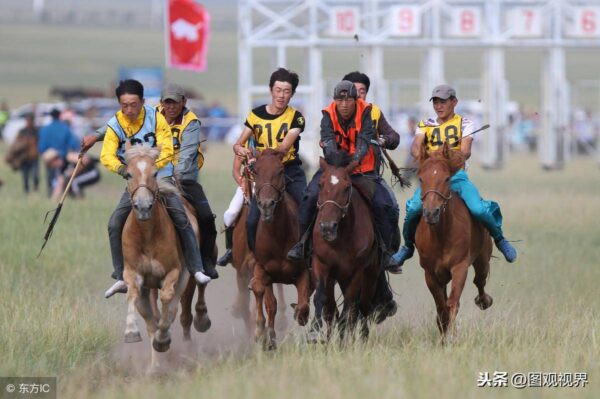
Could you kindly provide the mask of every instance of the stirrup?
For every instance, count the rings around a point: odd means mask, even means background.
[[[304,243],[300,241],[300,242],[296,243],[288,252],[286,256],[288,260],[295,261],[300,261],[304,259],[305,259],[304,247]]]

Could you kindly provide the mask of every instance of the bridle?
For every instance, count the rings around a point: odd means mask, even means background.
[[[335,206],[339,209],[340,209],[342,213],[341,218],[345,217],[348,211],[351,201],[352,193],[353,189],[352,185],[350,185],[350,189],[348,195],[347,201],[345,205],[343,206],[333,200],[327,200],[322,203],[317,202],[317,208],[319,212],[325,205],[330,204],[334,205]]]
[[[266,187],[270,187],[274,189],[278,194],[277,198],[274,201],[274,206],[278,206],[276,205],[283,200],[286,188],[285,181],[283,187],[279,188],[276,186],[272,184],[267,182],[260,185],[256,191],[255,195],[257,199],[257,202],[260,197],[260,193],[262,189]]]
[[[443,212],[446,208],[449,201],[452,197],[452,193],[451,193],[447,196],[440,192],[441,191],[431,189],[431,190],[426,191],[425,193],[421,195],[421,201],[423,202],[427,195],[431,193],[437,194],[438,195],[444,199],[444,202],[442,204],[441,209]]]

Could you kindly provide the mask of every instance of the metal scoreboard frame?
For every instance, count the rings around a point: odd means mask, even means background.
[[[257,51],[270,51],[273,68],[287,65],[289,49],[299,49],[305,52],[305,72],[296,93],[306,100],[307,132],[317,132],[321,116],[320,110],[328,100],[323,74],[323,53],[333,49],[355,48],[358,40],[365,53],[361,67],[371,78],[374,89],[373,100],[387,110],[386,85],[384,78],[384,51],[391,49],[419,50],[423,53],[420,81],[420,98],[427,100],[433,87],[444,82],[444,51],[451,49],[475,48],[483,53],[480,100],[485,104],[483,118],[492,127],[481,139],[481,161],[484,167],[494,168],[501,167],[506,157],[508,122],[507,103],[509,99],[508,84],[505,75],[505,52],[510,49],[542,49],[544,59],[540,75],[542,96],[540,117],[542,121],[538,152],[542,167],[550,169],[561,168],[569,156],[570,89],[566,74],[565,51],[572,48],[600,50],[600,0],[304,0],[239,0],[239,68],[239,113],[242,117],[252,108],[253,97],[269,95],[266,82],[255,83],[253,67]],[[425,116],[429,113],[430,105],[423,101],[422,108]]]

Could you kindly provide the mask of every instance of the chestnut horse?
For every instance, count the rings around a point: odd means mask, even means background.
[[[277,301],[273,293],[272,283],[295,284],[298,294],[298,302],[295,308],[294,317],[302,327],[307,323],[309,314],[309,300],[312,289],[307,261],[293,262],[286,259],[287,253],[299,238],[297,217],[298,207],[294,200],[285,190],[285,182],[284,167],[282,162],[284,154],[271,149],[266,149],[257,158],[255,166],[255,196],[261,214],[256,235],[256,247],[254,253],[256,261],[250,287],[255,295],[257,315],[255,337],[268,349],[276,348],[275,320],[277,309]],[[263,300],[267,313],[267,330],[265,334],[265,318],[263,312]]]
[[[171,340],[169,329],[176,316],[179,300],[188,282],[189,274],[186,269],[184,257],[174,225],[162,201],[158,200],[160,191],[173,194],[178,190],[173,186],[167,185],[159,187],[159,183],[156,178],[157,170],[155,164],[160,150],[144,145],[137,145],[128,149],[125,154],[127,165],[127,186],[133,209],[124,225],[122,242],[125,267],[124,278],[128,288],[127,296],[128,308],[125,336],[125,343],[138,342],[142,340],[135,318],[135,309],[144,318],[152,346],[152,357],[150,371],[157,371],[159,367],[158,352],[164,352],[169,349]],[[156,302],[157,295],[163,307],[159,312]]]
[[[250,309],[250,296],[249,285],[254,273],[254,268],[256,261],[252,252],[248,247],[247,236],[246,221],[249,209],[248,202],[252,195],[252,182],[249,176],[244,175],[244,204],[234,224],[233,231],[232,264],[236,271],[237,295],[232,308],[232,315],[243,320],[248,335],[252,336],[253,328],[252,318],[253,314]],[[279,314],[284,314],[286,310],[286,306],[282,284],[277,284],[277,290],[278,297],[277,306]],[[277,328],[283,331],[287,326],[287,318],[279,318],[277,321]]]
[[[417,227],[415,244],[419,254],[421,266],[424,270],[427,285],[434,298],[437,310],[437,323],[444,341],[447,332],[452,330],[459,307],[460,298],[466,281],[468,269],[472,263],[475,270],[474,284],[478,287],[479,294],[475,299],[475,304],[483,310],[492,305],[492,298],[484,290],[489,271],[489,263],[492,251],[492,242],[489,234],[482,225],[474,220],[465,204],[457,194],[451,191],[450,184],[451,177],[464,166],[465,158],[461,151],[451,150],[445,144],[442,150],[428,153],[424,144],[421,150],[419,158],[419,168],[417,174],[421,184],[423,208],[423,215]],[[451,289],[448,297],[446,286],[451,281]]]
[[[374,225],[368,203],[353,186],[351,174],[356,166],[355,162],[348,164],[348,159],[335,162],[338,166],[328,164],[322,157],[320,163],[322,174],[319,182],[318,211],[313,233],[313,245],[312,268],[316,289],[314,301],[316,327],[320,327],[323,315],[331,330],[337,311],[334,293],[335,282],[339,283],[344,299],[344,305],[340,321],[343,334],[346,326],[352,328],[358,320],[358,316],[367,317],[372,313],[372,301],[375,293],[377,277],[379,270],[379,254]],[[369,332],[364,323],[362,332],[365,336]]]

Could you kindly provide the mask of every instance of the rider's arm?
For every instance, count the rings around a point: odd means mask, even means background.
[[[156,115],[157,120],[156,135],[156,142],[157,146],[161,149],[158,159],[156,161],[156,167],[160,169],[166,166],[170,162],[171,162],[174,154],[173,145],[173,138],[171,130],[169,125],[163,115],[157,112]]]
[[[300,134],[300,130],[299,128],[295,128],[288,131],[283,140],[279,145],[277,149],[280,153],[287,154],[292,145],[293,145],[299,136]]]
[[[330,116],[327,112],[323,111],[322,113],[323,115],[321,120],[320,129],[320,137],[324,154],[325,156],[332,151],[336,151],[337,147],[336,143],[335,134]]]
[[[474,124],[470,119],[464,118],[462,120],[462,137],[465,137],[461,141],[461,152],[465,155],[465,159],[469,159],[471,155],[471,149],[473,140],[473,136],[466,137],[474,131]]]
[[[236,155],[234,157],[232,174],[234,179],[239,186],[242,186],[243,181],[241,172],[242,164],[242,158]]]
[[[425,138],[425,134],[421,132],[419,128],[418,127],[411,145],[411,154],[413,158],[418,158],[420,154],[420,150],[422,145]]]
[[[117,152],[119,147],[119,139],[116,133],[109,127],[107,127],[105,136],[102,147],[100,158],[101,163],[110,171],[118,173],[119,168],[123,165],[121,161],[117,156]]]
[[[384,148],[393,150],[399,146],[400,140],[400,135],[391,126],[386,119],[382,111],[379,121],[378,126],[378,131],[381,138],[385,139]]]
[[[195,171],[198,167],[197,159],[198,149],[200,142],[200,129],[201,123],[197,120],[192,120],[186,127],[181,136],[181,140],[179,150],[179,155],[177,165],[175,166],[174,173],[177,177],[184,177],[191,171],[195,173]]]
[[[356,135],[356,149],[352,160],[360,162],[367,153],[372,139],[375,137],[375,133],[372,121],[371,113],[371,109],[369,108],[363,113],[362,120],[362,124],[360,132]]]
[[[243,157],[246,155],[251,153],[249,149],[245,147],[246,144],[253,133],[252,129],[245,125],[244,128],[240,136],[236,142],[233,146],[233,150],[236,155]]]

